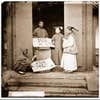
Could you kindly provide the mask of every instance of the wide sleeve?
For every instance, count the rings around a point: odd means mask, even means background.
[[[68,39],[64,39],[63,37],[63,48],[67,48],[68,47],[73,46],[74,42],[74,38],[71,36],[69,36]]]

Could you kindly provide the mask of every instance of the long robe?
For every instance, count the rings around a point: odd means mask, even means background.
[[[62,43],[63,35],[61,33],[58,33],[54,34],[54,36],[52,38],[53,43],[54,42],[55,47],[52,51],[52,58],[56,65],[60,65],[62,56]]]
[[[61,62],[61,67],[63,67],[65,71],[73,71],[77,70],[77,63],[76,58],[76,54],[72,54],[65,52],[65,49],[69,47],[74,45],[75,41],[75,40],[72,34],[70,34],[67,39],[63,39],[63,45],[64,51],[63,49],[63,54]]]

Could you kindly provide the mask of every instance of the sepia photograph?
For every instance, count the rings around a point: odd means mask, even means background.
[[[78,1],[71,0],[67,1],[5,1],[1,3],[1,92],[1,98],[99,98],[99,1]]]

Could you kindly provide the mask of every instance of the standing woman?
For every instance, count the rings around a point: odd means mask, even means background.
[[[78,30],[73,27],[69,26],[68,26],[66,30],[66,32],[63,39],[63,54],[61,62],[61,67],[63,67],[65,72],[72,72],[77,70],[77,62],[76,57],[77,53],[78,53],[75,39],[75,35],[73,31],[74,30]]]
[[[52,54],[53,52],[52,57],[52,58],[56,65],[60,65],[61,64],[62,52],[62,47],[63,37],[63,33],[62,35],[61,30],[58,26],[56,29],[55,27],[55,33],[52,38],[52,41],[55,46],[54,50],[52,50]]]

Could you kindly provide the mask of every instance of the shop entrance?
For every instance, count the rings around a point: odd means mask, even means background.
[[[64,2],[40,2],[36,3],[33,3],[32,6],[33,9],[32,10],[33,12],[32,13],[33,17],[32,15],[33,19],[33,31],[37,26],[39,21],[42,20],[44,22],[44,26],[46,29],[49,35],[49,37],[52,37],[54,33],[54,27],[57,26],[62,26],[64,29],[63,25],[64,27]]]

